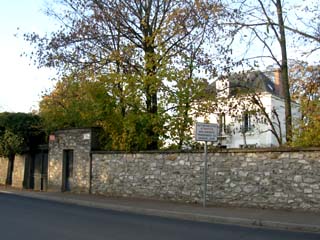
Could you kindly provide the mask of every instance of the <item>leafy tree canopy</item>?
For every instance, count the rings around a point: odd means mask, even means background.
[[[4,155],[18,153],[29,148],[33,148],[37,145],[45,142],[45,135],[42,129],[42,123],[40,117],[36,115],[28,113],[16,113],[2,112],[0,115],[0,128],[1,154]]]
[[[24,139],[20,136],[16,134],[15,134],[9,130],[5,130],[3,134],[0,137],[0,156],[9,157],[9,158],[17,154],[22,152],[23,148]]]
[[[290,75],[291,85],[293,97],[296,101],[300,103],[300,107],[301,115],[300,121],[296,125],[298,126],[295,132],[295,138],[293,144],[295,146],[302,146],[306,147],[308,146],[319,147],[320,145],[320,101],[320,65],[310,65],[305,62],[296,62],[292,65]]]
[[[173,91],[168,91],[170,87],[183,80],[190,81],[190,76],[179,74],[190,60],[194,62],[192,70],[213,70],[213,57],[208,55],[208,44],[212,45],[213,40],[212,35],[217,24],[218,15],[223,14],[223,7],[219,1],[211,0],[207,1],[165,0],[146,1],[72,0],[64,0],[59,2],[59,10],[49,9],[48,14],[62,21],[61,28],[45,36],[40,36],[36,33],[26,34],[26,39],[37,48],[33,56],[39,66],[47,66],[59,69],[63,77],[52,93],[45,96],[41,104],[41,113],[50,128],[56,128],[60,126],[78,126],[95,125],[102,126],[112,139],[111,144],[115,149],[158,149],[166,135],[167,126],[166,118],[172,109],[168,102],[169,96]],[[196,51],[186,60],[185,56],[195,43]],[[186,130],[185,124],[190,124],[189,120],[182,124]],[[177,76],[186,77],[178,80]],[[188,109],[189,103],[183,105]],[[194,73],[191,78],[195,79]]]

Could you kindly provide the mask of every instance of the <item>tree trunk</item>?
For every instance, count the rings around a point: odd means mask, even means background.
[[[287,59],[286,41],[285,30],[281,2],[281,0],[277,0],[276,3],[277,12],[279,25],[280,35],[280,43],[282,60],[281,65],[281,79],[283,87],[282,90],[283,90],[283,94],[285,105],[285,116],[286,136],[286,140],[289,145],[292,141],[292,121],[291,104],[291,100],[289,88],[288,64]]]
[[[147,144],[147,150],[158,150],[158,143],[159,135],[156,131],[157,127],[158,101],[158,90],[156,76],[156,70],[155,51],[153,47],[152,47],[150,43],[146,43],[145,52],[146,76],[145,83],[146,99],[146,103],[147,113],[149,117],[149,123],[147,126],[147,132],[149,140]]]

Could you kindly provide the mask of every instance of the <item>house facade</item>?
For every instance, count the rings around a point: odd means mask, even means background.
[[[198,122],[208,121],[211,123],[215,123],[219,125],[219,132],[218,141],[213,144],[228,148],[245,148],[268,147],[278,146],[285,143],[285,105],[283,97],[279,71],[265,73],[258,71],[232,75],[227,79],[220,79],[215,82],[215,87],[217,94],[217,100],[215,112],[205,117],[200,117],[195,120]],[[299,104],[292,102],[291,105],[293,122],[297,121],[300,117]]]

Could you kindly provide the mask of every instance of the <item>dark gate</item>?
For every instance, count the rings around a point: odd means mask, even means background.
[[[47,145],[42,145],[44,146],[39,146],[36,150],[32,152],[26,160],[25,170],[24,187],[24,188],[37,190],[40,191],[45,191],[47,190],[48,168],[48,149]]]
[[[72,186],[73,168],[73,150],[63,150],[63,163],[62,182],[62,191],[71,191]]]

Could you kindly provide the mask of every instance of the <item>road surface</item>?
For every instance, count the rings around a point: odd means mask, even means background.
[[[0,239],[9,240],[19,240],[23,239],[32,240],[102,240],[144,240],[156,240],[160,239],[167,240],[175,239],[188,240],[226,240],[230,239],[241,240],[251,240],[255,239],[260,240],[320,240],[320,234],[315,234],[299,232],[291,232],[258,228],[251,228],[236,226],[195,222],[124,213],[113,211],[84,207],[53,202],[22,197],[8,194],[0,193]]]

